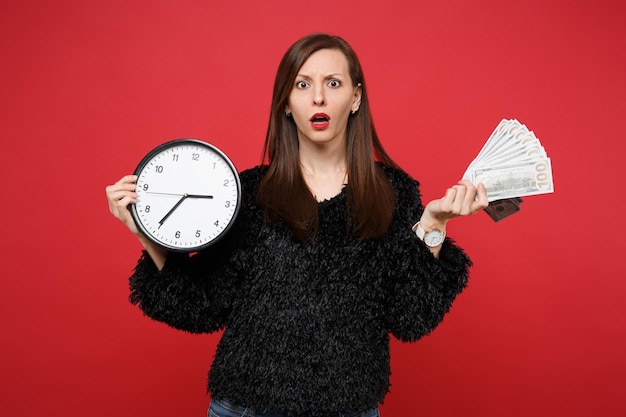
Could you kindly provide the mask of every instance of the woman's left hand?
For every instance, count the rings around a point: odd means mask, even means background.
[[[427,227],[445,228],[447,221],[455,217],[471,215],[487,207],[489,203],[487,199],[486,189],[483,183],[479,183],[478,186],[474,186],[472,182],[465,180],[461,180],[455,185],[447,189],[445,194],[442,198],[430,201],[426,206],[420,222]]]

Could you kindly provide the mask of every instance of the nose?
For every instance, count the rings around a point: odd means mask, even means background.
[[[318,86],[314,88],[314,90],[313,103],[318,106],[324,105],[325,103],[325,99],[323,86],[319,85]]]

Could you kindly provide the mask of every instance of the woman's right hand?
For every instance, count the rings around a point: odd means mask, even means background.
[[[137,236],[159,270],[163,268],[166,259],[167,253],[163,248],[158,247],[148,240],[138,229],[134,221],[128,208],[129,204],[136,204],[137,194],[135,193],[137,176],[133,175],[126,175],[114,184],[106,187],[106,194],[110,211],[113,215],[123,223],[133,234]]]
[[[138,178],[134,175],[126,175],[114,184],[106,187],[106,194],[110,212],[128,228],[131,232],[137,236],[141,236],[128,208],[129,204],[135,204],[137,196],[135,192],[136,186],[135,182]]]

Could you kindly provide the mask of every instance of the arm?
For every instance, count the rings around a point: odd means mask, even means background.
[[[107,187],[106,192],[110,211],[119,220],[139,239],[145,249],[130,279],[130,302],[139,306],[146,315],[156,320],[164,322],[173,327],[195,333],[215,331],[223,326],[230,310],[237,278],[237,274],[231,261],[236,243],[236,226],[214,247],[192,256],[170,252],[153,244],[136,227],[127,206],[136,201],[135,186],[136,177],[128,174],[114,184]]]
[[[469,201],[469,193],[454,187],[441,199],[430,203],[426,208],[422,206],[418,183],[405,174],[399,173],[390,177],[397,196],[397,209],[387,239],[393,254],[383,260],[386,270],[387,317],[389,331],[398,338],[405,341],[414,341],[431,332],[443,319],[456,297],[467,285],[471,262],[468,256],[447,236],[442,245],[435,248],[429,248],[412,232],[412,227],[416,220],[420,220],[424,228],[437,227],[443,230],[449,220],[468,208],[459,203]]]
[[[203,333],[216,331],[224,327],[228,319],[239,283],[239,276],[236,270],[230,245],[223,240],[216,246],[192,255],[172,252],[168,253],[163,267],[159,270],[146,250],[139,260],[129,281],[130,291],[129,301],[133,304],[138,305],[145,315],[155,320],[163,322],[174,328],[194,333]]]

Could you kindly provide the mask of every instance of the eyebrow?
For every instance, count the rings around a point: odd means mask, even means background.
[[[325,76],[324,79],[335,78],[340,78],[345,77],[345,75],[341,73],[332,73]],[[312,77],[308,75],[299,73],[296,76],[296,78],[300,77],[308,80],[312,79]]]

